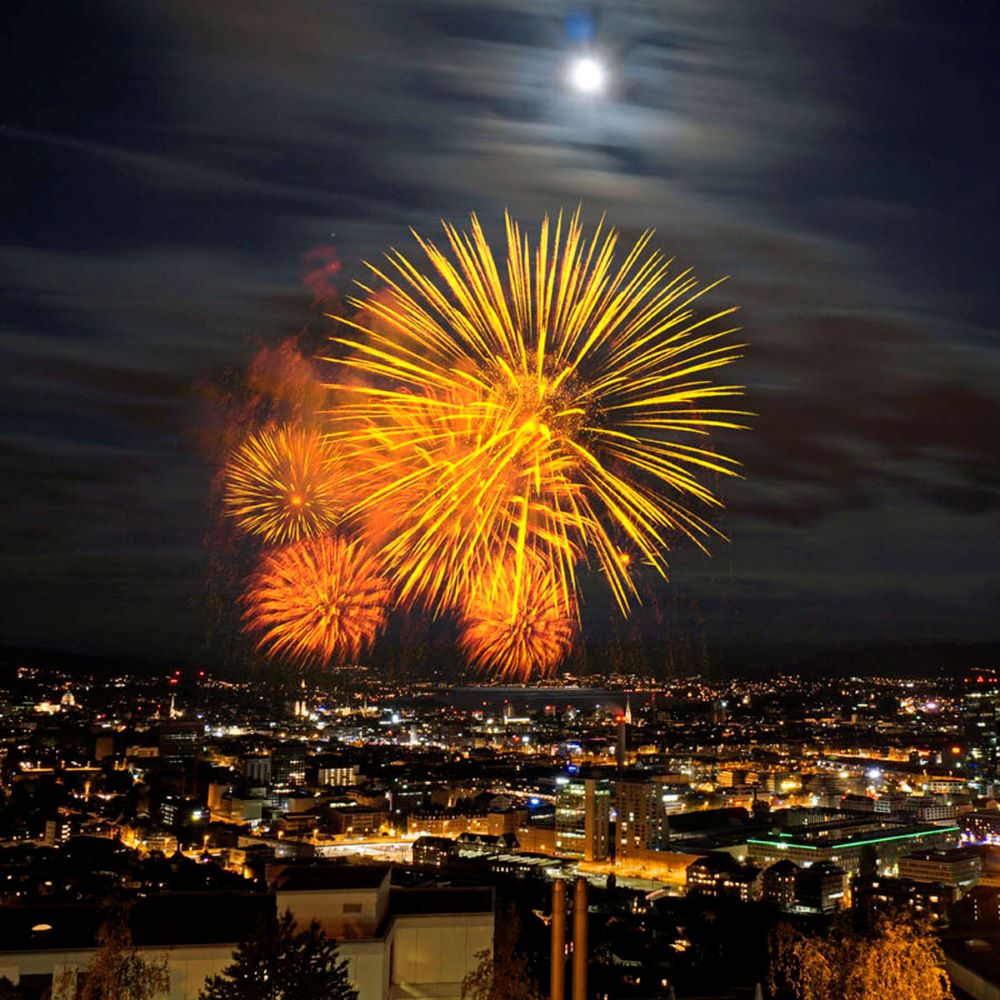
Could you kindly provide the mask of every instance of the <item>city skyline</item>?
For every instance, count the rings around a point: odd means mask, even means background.
[[[102,901],[114,891],[133,901],[125,919],[145,961],[165,952],[170,1000],[195,1000],[206,977],[221,972],[254,919],[276,919],[287,907],[301,924],[313,918],[336,939],[357,1000],[379,1000],[433,982],[435,995],[458,1000],[483,950],[521,982],[550,982],[551,995],[639,1000],[750,995],[781,965],[773,943],[791,928],[845,947],[853,924],[869,921],[877,936],[912,934],[907,967],[924,960],[957,983],[995,983],[1000,904],[1000,769],[996,752],[1000,696],[995,671],[944,676],[676,678],[604,689],[451,689],[356,669],[349,684],[331,687],[329,675],[279,691],[256,680],[237,682],[201,670],[95,676],[74,669],[0,665],[0,894],[4,939],[0,959],[19,1000],[35,1000],[72,950],[78,970],[96,948]]]

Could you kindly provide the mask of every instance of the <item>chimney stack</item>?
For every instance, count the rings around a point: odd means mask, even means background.
[[[574,904],[573,982],[572,1000],[587,1000],[588,943],[587,935],[588,927],[587,880],[582,877],[577,877],[575,885]]]
[[[561,878],[553,881],[552,894],[551,919],[551,947],[550,1000],[565,1000],[565,957],[566,935],[566,890],[565,883]]]

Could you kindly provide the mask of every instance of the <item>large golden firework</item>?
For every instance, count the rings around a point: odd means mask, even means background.
[[[704,549],[716,529],[702,514],[722,504],[701,477],[707,474],[734,475],[736,463],[702,443],[713,429],[740,427],[741,411],[718,407],[718,401],[741,393],[741,386],[712,383],[710,374],[740,356],[724,322],[733,308],[697,315],[694,302],[714,285],[700,288],[689,269],[671,274],[671,261],[650,248],[648,232],[615,264],[618,234],[601,226],[586,240],[577,211],[567,223],[545,219],[534,251],[517,223],[506,217],[507,257],[497,261],[475,216],[469,234],[444,225],[450,251],[416,237],[430,267],[425,271],[394,250],[384,268],[368,265],[386,287],[350,301],[361,310],[355,319],[336,318],[349,329],[334,339],[344,399],[332,415],[335,437],[371,461],[371,487],[357,509],[364,516],[390,509],[392,530],[379,539],[382,557],[402,599],[422,598],[438,611],[463,605],[479,592],[492,566],[509,566],[517,594],[531,557],[548,564],[568,606],[575,591],[578,566],[593,556],[624,612],[635,594],[635,560],[621,556],[627,549],[665,576],[670,539],[682,534]]]
[[[362,542],[325,536],[302,541],[264,555],[245,593],[244,623],[247,630],[258,635],[258,648],[302,665],[355,661],[372,643],[385,623],[390,595],[389,583],[382,574],[377,560]]]
[[[536,674],[550,676],[570,652],[576,635],[576,611],[566,600],[565,590],[550,568],[533,558],[525,565],[519,579],[513,561],[499,566],[468,601],[461,615],[459,644],[470,664],[481,669],[490,669],[502,678],[526,681]]]
[[[337,523],[340,514],[341,486],[337,481],[338,465],[336,449],[318,430],[282,425],[254,433],[237,448],[226,466],[223,499],[225,512],[235,519],[241,530],[257,535],[274,545],[312,537],[327,531]]]

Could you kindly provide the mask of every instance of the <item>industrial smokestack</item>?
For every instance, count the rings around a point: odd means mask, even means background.
[[[566,934],[566,888],[563,879],[557,879],[553,881],[551,912],[551,947],[550,1000],[565,1000],[565,956]]]
[[[574,905],[573,970],[573,981],[572,1000],[586,1000],[587,994],[588,944],[587,931],[587,919],[588,915],[587,902],[587,882],[585,878],[578,877],[575,884]]]

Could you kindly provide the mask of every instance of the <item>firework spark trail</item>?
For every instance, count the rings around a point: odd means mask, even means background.
[[[325,536],[306,540],[266,554],[250,580],[244,598],[244,623],[247,630],[258,635],[258,648],[301,665],[355,661],[370,647],[385,624],[391,591],[376,558],[362,542],[337,537]]]
[[[500,563],[476,595],[468,600],[461,614],[459,644],[469,663],[481,669],[492,669],[500,678],[527,681],[536,673],[550,676],[571,651],[576,635],[576,610],[566,603],[564,589],[556,576],[536,558],[530,558],[522,571],[520,585],[513,565]]]
[[[342,483],[338,482],[338,452],[320,432],[290,424],[255,432],[236,449],[225,468],[223,502],[225,512],[235,520],[242,531],[260,536],[269,543],[280,544],[316,536],[331,529],[338,522],[344,497]]]
[[[578,567],[593,556],[624,613],[636,595],[635,564],[643,561],[665,576],[670,536],[682,534],[704,549],[717,530],[690,503],[709,510],[722,504],[699,475],[735,475],[737,462],[699,444],[713,429],[740,428],[745,412],[719,407],[717,401],[740,394],[741,386],[713,383],[708,375],[740,357],[723,322],[733,308],[698,316],[693,304],[715,285],[700,288],[689,270],[670,274],[671,261],[649,248],[649,232],[615,265],[618,235],[600,226],[588,242],[576,212],[568,222],[544,220],[534,253],[517,223],[506,217],[507,259],[498,263],[475,216],[470,235],[446,224],[447,251],[416,236],[430,266],[426,273],[395,250],[383,268],[368,265],[385,287],[351,303],[361,311],[357,320],[334,317],[348,329],[332,340],[344,354],[326,359],[339,366],[344,401],[331,415],[334,438],[374,458],[372,487],[357,508],[360,515],[384,505],[397,512],[396,531],[383,542],[381,554],[402,600],[421,598],[438,612],[459,606],[477,593],[491,568],[503,564],[514,577],[512,601],[519,602],[527,565],[535,555],[551,567],[567,607],[574,599]],[[622,558],[623,547],[636,551],[639,561]]]

